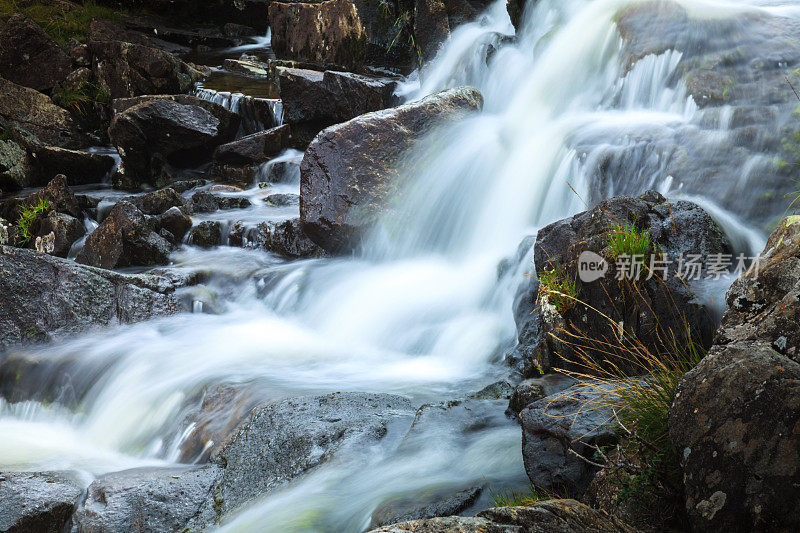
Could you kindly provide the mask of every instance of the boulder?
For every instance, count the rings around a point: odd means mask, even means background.
[[[299,217],[281,222],[263,222],[248,230],[243,230],[242,236],[246,241],[240,238],[239,242],[241,246],[245,241],[248,247],[259,247],[272,252],[289,257],[317,257],[323,255],[323,250],[312,241],[308,237],[302,230]]]
[[[323,72],[305,69],[279,67],[278,72],[284,121],[292,126],[293,143],[304,149],[319,131],[328,126],[346,121],[359,115],[393,106],[395,102],[393,94],[397,81],[392,78],[367,76],[348,72],[328,71]]]
[[[686,201],[669,202],[658,193],[651,191],[639,197],[620,196],[605,200],[592,209],[549,225],[539,231],[534,250],[534,261],[540,282],[539,301],[542,324],[541,339],[531,351],[533,359],[525,367],[541,372],[554,368],[594,372],[603,371],[614,365],[616,372],[642,373],[644,362],[636,360],[630,353],[631,345],[657,354],[669,348],[673,340],[680,345],[690,340],[703,348],[710,347],[715,325],[711,312],[695,297],[688,286],[694,278],[708,276],[706,267],[715,255],[732,257],[732,250],[722,230],[701,207]],[[651,278],[647,269],[641,268],[638,277],[624,270],[624,252],[615,252],[611,246],[611,235],[618,231],[650,236],[651,241],[639,261],[646,264],[663,258],[662,269],[657,262]],[[541,279],[551,272],[560,280],[574,280],[576,296],[560,309],[552,303]],[[587,254],[607,270],[597,279],[581,279],[579,268]],[[697,271],[686,266],[691,256],[696,256]],[[625,341],[620,340],[619,327],[624,327]]]
[[[300,211],[302,228],[311,239],[328,251],[341,252],[354,249],[364,234],[385,210],[387,201],[395,197],[398,177],[396,166],[403,155],[428,133],[443,122],[457,120],[482,107],[482,96],[475,88],[461,87],[440,92],[419,101],[386,110],[369,113],[328,128],[318,135],[305,152],[301,165],[301,202]]]
[[[594,445],[615,444],[617,426],[611,402],[617,399],[610,386],[598,383],[594,385],[581,384],[534,402],[521,411],[519,417],[523,430],[522,447],[525,469],[532,484],[539,488],[566,490],[573,494],[583,493],[597,470],[575,454],[588,458],[594,455]]]
[[[44,184],[56,174],[64,174],[67,178],[69,185],[84,185],[102,182],[110,173],[115,165],[115,161],[113,157],[101,154],[67,149],[52,146],[36,145],[30,148],[31,163],[33,167],[33,172],[26,186],[40,186]]]
[[[283,125],[271,129],[249,135],[217,147],[214,153],[214,159],[221,163],[238,165],[263,163],[279,153],[289,145],[289,125]]]
[[[372,513],[370,528],[376,528],[400,522],[445,516],[455,515],[464,511],[473,505],[482,492],[482,487],[478,486],[467,489],[459,490],[440,490],[433,493],[412,497],[396,499],[381,505]]]
[[[0,30],[0,76],[20,85],[39,91],[50,91],[60,82],[66,78],[71,69],[71,60],[58,44],[54,41],[35,23],[23,15],[18,13],[10,17],[7,22]]]
[[[173,287],[164,280],[154,276],[126,275],[79,265],[74,262],[24,249],[1,246],[0,251],[0,291],[4,296],[0,301],[0,349],[25,341],[54,338],[84,330],[90,327],[141,321],[155,316],[176,313],[178,309]]]
[[[2,214],[10,220],[16,222],[23,210],[36,205],[43,200],[47,202],[50,210],[69,215],[76,218],[82,218],[82,212],[80,203],[67,184],[67,178],[63,175],[57,175],[42,189],[23,198],[12,198],[2,206]]]
[[[171,53],[184,53],[189,52],[191,48],[161,39],[158,32],[148,31],[135,31],[128,28],[126,24],[106,19],[93,19],[89,24],[86,42],[97,42],[114,41],[137,44]],[[85,48],[85,52],[73,49],[71,55],[75,63],[75,54],[80,57],[79,66],[91,67],[91,53],[88,45],[80,45]],[[89,59],[84,62],[84,57]]]
[[[96,79],[102,88],[113,98],[119,98],[143,95],[174,94],[189,92],[194,82],[203,76],[195,69],[165,51],[135,43],[105,40],[107,41],[89,41],[89,48],[94,60],[92,68]]]
[[[30,162],[27,151],[16,142],[10,139],[8,140],[0,140],[0,190],[5,191],[15,191],[26,187],[31,173]]]
[[[134,188],[142,184],[153,183],[176,168],[193,168],[209,160],[214,148],[233,139],[239,127],[239,117],[219,105],[188,96],[184,98],[145,100],[116,113],[109,129],[110,141],[116,146],[122,159],[123,169],[122,176],[115,185],[125,188]]]
[[[157,220],[145,215],[132,204],[126,201],[120,201],[111,210],[106,218],[87,238],[76,259],[78,263],[109,269],[138,265],[167,264],[171,247],[170,243],[158,234]]]
[[[161,229],[167,231],[172,235],[174,240],[173,244],[177,244],[181,242],[186,234],[192,227],[192,219],[184,213],[179,207],[172,207],[159,216],[158,220],[158,224]]]
[[[269,19],[271,31],[271,46],[277,57],[284,59],[294,59],[322,65],[340,65],[352,70],[360,65],[363,60],[367,40],[367,36],[355,5],[349,0],[326,0],[318,3],[293,3],[271,2],[269,6]]]
[[[206,190],[196,192],[192,197],[190,204],[191,208],[194,213],[210,213],[217,210],[238,209],[243,209],[248,207],[252,204],[248,198],[241,196],[223,196],[215,195]]]
[[[279,193],[277,194],[272,194],[264,198],[265,205],[276,207],[299,206],[299,195],[288,193]]]
[[[420,48],[424,58],[432,58],[438,49],[439,45],[450,36],[450,28],[445,0],[416,0],[414,10],[414,35],[416,42]]]
[[[86,140],[79,130],[78,126],[67,110],[54,104],[50,98],[35,90],[19,85],[0,77],[0,92],[3,96],[0,100],[0,116],[16,129],[30,133],[44,143],[53,146],[72,148],[76,148],[85,144]]]
[[[800,498],[800,465],[797,452],[800,446],[800,334],[797,325],[800,297],[800,218],[793,216],[782,221],[770,237],[758,263],[734,282],[727,294],[728,309],[723,318],[714,345],[703,360],[680,380],[669,414],[670,438],[677,452],[683,471],[687,510],[692,527],[699,531],[788,531],[800,528],[800,512],[795,504]]]
[[[147,215],[160,215],[174,207],[183,207],[187,203],[185,199],[172,188],[164,188],[156,191],[134,196],[128,196],[122,199],[137,207],[142,212]]]
[[[515,415],[521,412],[524,408],[538,400],[559,393],[564,390],[575,384],[575,380],[566,375],[553,373],[555,374],[547,374],[538,378],[530,378],[522,381],[515,387],[509,401],[507,413],[511,413]]]
[[[189,233],[189,243],[204,248],[209,248],[221,244],[222,238],[222,224],[217,221],[204,221],[191,229]]]
[[[334,393],[322,396],[293,398],[255,408],[249,417],[218,453],[215,462],[225,467],[221,481],[217,488],[216,510],[224,515],[256,497],[320,465],[336,458],[338,453],[345,449],[375,444],[386,434],[389,423],[402,417],[410,419],[413,411],[407,398],[386,394],[350,393]]]
[[[78,507],[73,518],[73,524],[78,531],[91,531],[97,533],[114,533],[122,531],[174,532],[183,531],[198,514],[204,504],[213,497],[213,491],[220,475],[220,469],[215,465],[154,468],[140,468],[102,475],[89,486],[85,501]]]
[[[555,499],[539,502],[529,507],[497,507],[480,512],[474,517],[464,517],[454,516],[411,521],[392,525],[373,530],[373,532],[390,533],[414,532],[419,533],[447,533],[451,532],[470,533],[567,533],[582,532],[605,533],[634,533],[636,530],[618,519],[604,512],[593,509],[575,500],[567,499]]]
[[[85,235],[86,229],[81,221],[69,215],[55,212],[51,212],[48,216],[40,221],[38,230],[35,236],[43,238],[53,233],[53,248],[48,253],[61,257],[67,257],[71,247],[76,241]]]
[[[44,533],[60,533],[65,530],[70,517],[83,492],[82,484],[76,475],[66,472],[16,472],[0,474],[0,531],[9,532],[17,532],[34,531]]]

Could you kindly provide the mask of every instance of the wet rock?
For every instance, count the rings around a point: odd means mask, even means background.
[[[44,184],[56,174],[64,174],[67,178],[69,185],[82,185],[102,182],[111,171],[115,164],[114,158],[107,155],[67,149],[51,146],[44,146],[40,145],[30,148],[31,161],[34,168],[34,172],[27,186],[40,186]]]
[[[15,191],[23,188],[27,185],[29,176],[31,171],[28,153],[17,143],[12,140],[0,141],[0,190],[9,191]]]
[[[49,91],[65,78],[71,69],[71,61],[65,52],[35,23],[23,15],[18,13],[10,17],[7,22],[0,30],[0,76],[20,85],[39,91]]]
[[[575,500],[547,500],[528,507],[499,507],[480,512],[476,517],[462,517],[454,516],[411,521],[383,527],[372,531],[383,533],[400,533],[404,532],[431,533],[459,532],[466,533],[565,533],[582,532],[611,533],[633,533],[637,531],[616,518],[605,513],[591,508]]]
[[[507,381],[501,380],[486,386],[479,391],[470,395],[470,398],[482,400],[497,399],[509,399],[514,391],[514,387]]]
[[[228,143],[218,146],[214,153],[215,160],[224,164],[244,165],[261,163],[278,154],[289,145],[289,125],[285,125],[249,135]]]
[[[283,207],[290,206],[299,205],[299,195],[288,193],[284,193],[282,194],[273,194],[266,197],[264,201],[267,205],[275,207]]]
[[[271,45],[277,57],[305,61],[321,65],[341,65],[351,69],[357,67],[363,60],[367,39],[366,34],[355,6],[350,0],[328,0],[317,3],[288,3],[272,2],[269,7],[269,21],[272,32]]]
[[[522,17],[524,13],[525,2],[521,0],[507,0],[507,11],[511,20],[512,24],[519,33],[519,29],[520,31],[522,21]]]
[[[175,168],[192,168],[210,160],[214,147],[229,141],[235,136],[239,123],[238,116],[218,105],[193,97],[145,100],[116,112],[109,129],[109,137],[120,153],[124,168],[123,177],[117,185],[126,188],[133,188],[144,183],[153,183]],[[124,107],[126,102],[114,107],[115,111]]]
[[[224,210],[231,209],[244,209],[251,205],[250,200],[242,196],[220,196],[212,194],[207,191],[198,191],[192,196],[190,205],[194,213],[210,213],[220,209]]]
[[[83,492],[82,484],[75,475],[65,472],[15,472],[0,474],[0,531],[9,532],[19,532],[34,531],[44,533],[59,533],[64,530],[71,515]]]
[[[0,290],[4,296],[0,301],[0,348],[27,341],[53,338],[81,331],[91,327],[140,321],[155,316],[175,313],[179,310],[171,285],[159,277],[126,275],[79,265],[74,262],[24,249],[0,246]]]
[[[427,133],[443,122],[459,119],[482,107],[482,95],[474,88],[457,88],[434,94],[420,101],[387,110],[370,113],[326,129],[310,144],[301,164],[301,221],[303,229],[311,239],[328,251],[339,252],[351,250],[357,246],[363,234],[386,209],[386,200],[394,197],[398,186],[395,166],[404,153]]]
[[[100,533],[110,533],[122,531],[173,532],[184,530],[189,523],[197,517],[204,503],[209,499],[213,499],[213,492],[220,475],[220,469],[215,465],[133,469],[101,476],[89,486],[86,499],[75,512],[73,523],[78,531],[90,531]]]
[[[145,214],[150,215],[159,215],[174,207],[182,207],[186,204],[186,200],[173,189],[169,187],[141,195],[133,196],[128,196],[122,199],[132,204]]]
[[[532,350],[533,360],[527,365],[542,372],[554,367],[587,372],[585,359],[593,359],[600,367],[613,364],[622,372],[642,373],[642,366],[621,346],[595,345],[593,339],[618,339],[620,323],[629,339],[634,339],[653,353],[660,353],[669,339],[684,339],[689,326],[695,344],[710,347],[715,324],[711,314],[686,286],[697,276],[707,276],[705,268],[715,254],[732,254],[730,245],[719,227],[701,207],[686,201],[671,203],[658,193],[651,191],[638,198],[622,196],[603,201],[595,208],[549,225],[538,232],[534,253],[536,268],[540,281],[545,272],[555,272],[560,278],[574,280],[578,301],[563,309],[557,309],[542,292],[539,296],[542,330],[541,342]],[[618,227],[635,229],[638,234],[649,233],[652,242],[640,260],[649,266],[651,259],[664,259],[667,263],[655,264],[654,275],[648,280],[648,272],[642,268],[638,279],[631,279],[630,272],[620,271],[610,244],[610,235]],[[581,255],[591,251],[596,261],[608,268],[599,279],[582,281],[578,273]],[[685,268],[681,273],[687,282],[678,277],[679,258],[688,259],[696,254],[698,274]],[[582,348],[579,356],[575,348],[576,344]]]
[[[410,418],[412,412],[410,402],[403,397],[385,394],[351,393],[336,393],[323,396],[293,398],[256,408],[217,456],[216,462],[226,467],[217,490],[218,502],[217,510],[224,515],[258,496],[334,458],[348,449],[359,448],[379,441],[387,432],[387,427],[394,421]]]
[[[66,177],[62,175],[57,175],[42,189],[23,198],[12,198],[2,206],[2,214],[10,220],[16,222],[23,210],[36,205],[42,201],[46,201],[50,210],[69,215],[76,218],[82,218],[81,208],[77,199],[68,186]]]
[[[307,237],[301,227],[299,217],[281,222],[268,222],[260,223],[256,227],[244,232],[249,247],[259,247],[278,254],[290,257],[317,257],[324,254],[323,250]]]
[[[93,19],[89,24],[87,35],[87,42],[95,42],[116,41],[126,43],[131,43],[161,50],[170,53],[185,53],[190,51],[189,47],[184,46],[161,39],[158,32],[148,31],[135,31],[127,27],[127,24],[105,19]],[[91,53],[88,45],[84,45],[86,49],[86,56],[90,59],[87,64],[80,66],[91,66]],[[126,21],[133,21],[131,17]]]
[[[727,294],[728,310],[723,317],[715,343],[704,359],[681,379],[669,415],[670,437],[683,468],[687,510],[693,529],[712,531],[794,530],[800,527],[800,514],[793,502],[800,500],[800,465],[796,451],[800,446],[800,368],[798,347],[800,343],[796,318],[800,309],[800,264],[797,259],[800,246],[800,224],[794,216],[780,222],[768,241],[756,271],[755,266],[734,282]]]
[[[593,445],[612,444],[616,442],[615,432],[617,428],[614,415],[608,399],[613,394],[608,386],[598,385],[579,385],[534,402],[521,411],[519,416],[523,431],[523,458],[527,474],[534,486],[546,489],[565,489],[573,493],[580,493],[584,491],[597,469],[573,454],[570,450],[586,458],[591,458],[594,453]]]
[[[474,487],[467,489],[455,491],[451,490],[439,490],[432,494],[423,494],[413,498],[412,497],[397,499],[379,506],[372,514],[370,528],[376,528],[400,522],[445,516],[455,515],[467,509],[473,505],[482,492],[482,487]]]
[[[158,234],[156,220],[145,215],[132,204],[126,201],[121,201],[114,206],[98,228],[88,236],[76,259],[78,263],[109,269],[129,266],[161,264],[167,263],[171,247],[170,243]]]
[[[560,374],[548,374],[538,378],[530,378],[523,381],[515,387],[509,401],[508,411],[515,414],[520,412],[526,407],[534,402],[543,398],[557,394],[575,384],[575,380],[567,376]]]
[[[343,122],[362,114],[387,108],[396,103],[393,94],[397,81],[391,78],[366,76],[347,72],[327,71],[323,72],[297,68],[278,68],[281,97],[284,108],[284,121],[292,126],[293,141],[296,146],[305,147],[319,131],[328,126]]]
[[[220,244],[222,240],[222,223],[215,221],[203,221],[189,231],[189,243],[198,246],[205,248],[208,248],[216,246]]]
[[[100,85],[114,98],[119,98],[143,95],[176,94],[189,92],[193,82],[201,79],[202,74],[168,52],[139,44],[117,41],[89,41],[89,48],[94,59],[93,66],[94,75]]]
[[[206,180],[202,179],[194,179],[192,180],[182,180],[174,182],[170,184],[170,188],[174,189],[177,192],[182,194],[194,188],[201,187],[207,184]]]
[[[46,253],[61,257],[67,257],[69,251],[73,243],[85,235],[86,229],[81,221],[69,215],[61,213],[52,212],[45,218],[41,220],[36,236],[43,238],[53,233],[53,248]]]
[[[414,33],[415,39],[420,47],[425,58],[432,58],[435,54],[440,44],[446,40],[450,34],[450,27],[448,18],[446,5],[444,0],[416,0],[414,11]]]
[[[50,98],[40,92],[16,84],[0,77],[0,92],[3,96],[0,100],[0,116],[17,129],[23,131],[28,132],[44,143],[54,146],[70,148],[77,148],[84,144],[86,140],[68,111],[54,104]]]
[[[179,244],[192,226],[192,219],[184,213],[179,207],[172,207],[159,216],[158,221],[158,226],[162,229],[169,231],[174,239],[173,244]]]
[[[224,59],[223,68],[228,71],[237,73],[248,77],[264,79],[270,78],[274,78],[274,69],[271,69],[269,64],[260,61],[246,60]]]

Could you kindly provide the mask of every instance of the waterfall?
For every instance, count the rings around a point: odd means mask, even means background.
[[[282,101],[278,99],[256,98],[238,92],[218,91],[204,87],[199,82],[193,94],[198,97],[218,104],[242,117],[242,129],[245,134],[253,133],[278,126],[283,125],[283,108]]]

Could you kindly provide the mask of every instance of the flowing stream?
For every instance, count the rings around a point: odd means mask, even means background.
[[[516,254],[520,242],[546,224],[575,213],[607,196],[656,189],[673,199],[686,198],[700,202],[724,228],[739,251],[754,255],[764,244],[763,222],[737,213],[724,201],[740,183],[732,182],[709,194],[701,182],[679,181],[669,175],[651,139],[666,139],[699,123],[702,113],[673,75],[682,55],[674,50],[644,57],[626,72],[621,63],[621,42],[613,17],[631,0],[540,0],[525,11],[522,30],[515,41],[504,0],[498,0],[475,22],[457,28],[435,59],[403,83],[398,92],[409,101],[458,84],[480,88],[486,101],[482,113],[440,130],[410,156],[408,183],[394,214],[385,219],[353,257],[287,262],[265,252],[229,247],[203,250],[187,245],[173,255],[175,269],[203,268],[210,273],[204,307],[215,306],[217,313],[188,313],[90,334],[26,352],[39,361],[64,361],[88,383],[85,393],[60,392],[54,402],[0,403],[0,469],[75,469],[91,476],[137,466],[176,462],[185,426],[186,409],[208,386],[223,382],[255,382],[269,399],[336,391],[392,392],[408,396],[415,405],[461,397],[505,376],[503,356],[516,342],[511,300],[519,283],[532,268],[531,254],[522,252],[506,269],[498,266]],[[271,493],[225,521],[224,531],[361,531],[368,526],[372,511],[388,498],[443,487],[462,487],[488,480],[498,486],[524,484],[519,426],[504,417],[500,406],[496,420],[485,429],[466,435],[441,427],[430,429],[425,446],[410,449],[397,446],[409,424],[389,433],[377,448],[340,458]],[[797,17],[796,7],[774,3],[696,2],[681,2],[690,11],[722,19],[750,9]],[[597,184],[596,167],[600,159],[611,160],[618,176]],[[725,147],[723,126],[698,132],[717,150]],[[717,305],[730,279],[707,290]],[[296,175],[281,186],[297,192]],[[286,156],[297,163],[297,152]]]

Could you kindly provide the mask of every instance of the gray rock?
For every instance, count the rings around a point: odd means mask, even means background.
[[[150,215],[161,215],[171,208],[176,207],[182,207],[187,203],[185,199],[172,188],[166,188],[136,196],[128,196],[122,199],[132,204],[145,214]]]
[[[323,255],[324,251],[303,232],[298,217],[278,223],[272,222],[263,222],[250,229],[241,228],[241,236],[238,240],[238,244],[243,246],[246,241],[248,247],[259,247],[272,252],[289,257],[314,257]]]
[[[27,186],[28,181],[31,171],[28,153],[18,143],[11,140],[0,140],[0,190],[9,191],[13,191],[21,189]]]
[[[83,492],[82,482],[73,474],[66,472],[16,472],[0,474],[0,531],[19,533],[25,532],[58,533],[63,531],[71,515]]]
[[[205,248],[210,248],[221,244],[222,236],[222,223],[215,221],[204,221],[191,229],[189,233],[189,243],[198,246]]]
[[[567,376],[560,374],[547,374],[538,378],[530,378],[523,381],[514,388],[513,393],[510,398],[508,411],[516,414],[532,403],[545,397],[554,395],[566,389],[575,384],[575,380]]]
[[[73,518],[73,524],[77,530],[98,533],[115,533],[123,531],[172,532],[184,530],[190,522],[198,517],[207,501],[214,498],[214,490],[220,476],[220,468],[214,465],[184,467],[142,468],[107,474],[99,478],[89,486],[86,500],[78,507]]]
[[[386,201],[393,197],[398,186],[395,166],[406,151],[441,122],[457,120],[482,107],[482,97],[476,89],[462,87],[437,93],[417,102],[386,110],[366,114],[326,129],[309,145],[301,164],[301,221],[303,229],[314,242],[331,252],[345,252],[355,248],[366,231],[387,207]]]
[[[0,348],[25,341],[55,337],[80,331],[95,326],[136,322],[155,316],[176,313],[178,309],[173,287],[164,280],[155,276],[126,275],[79,265],[73,262],[25,249],[2,246],[0,250],[0,292],[5,296],[0,301]]]
[[[482,492],[482,487],[478,486],[467,489],[455,491],[451,490],[445,491],[440,490],[433,494],[426,494],[394,500],[381,505],[372,513],[370,528],[376,528],[400,522],[445,516],[455,515],[467,509],[473,505]]]
[[[267,205],[277,207],[283,207],[290,206],[299,205],[299,195],[288,193],[283,193],[281,194],[273,194],[266,197],[264,201]]]

